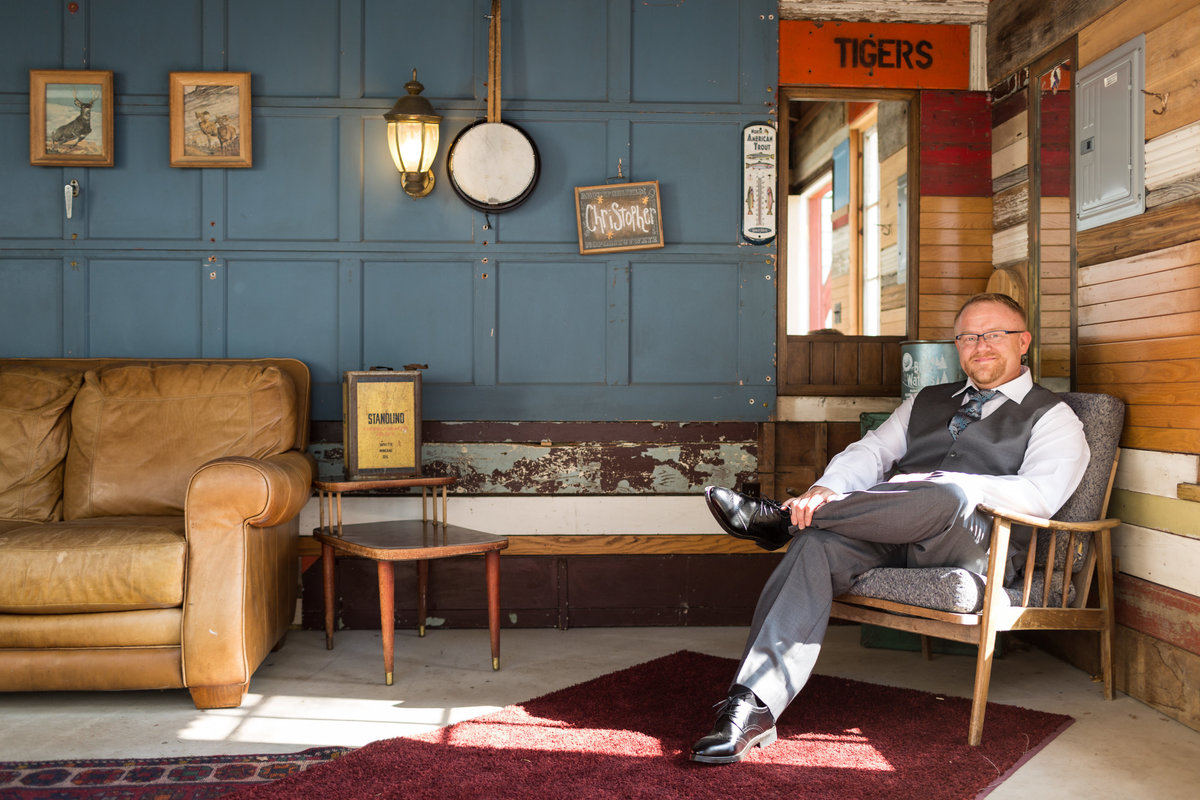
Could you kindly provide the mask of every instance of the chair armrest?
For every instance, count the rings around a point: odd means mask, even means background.
[[[1069,522],[1050,519],[997,508],[981,503],[976,508],[981,511],[1017,523],[1037,528],[1084,532],[1096,532],[1101,530],[1113,528],[1120,524],[1120,520],[1113,518],[1082,522]]]

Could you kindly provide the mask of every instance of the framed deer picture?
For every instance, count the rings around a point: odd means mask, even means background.
[[[113,72],[93,70],[30,70],[30,164],[45,166],[110,166],[114,165],[113,106]]]
[[[252,167],[252,155],[250,72],[171,72],[169,78],[170,165],[174,167]]]

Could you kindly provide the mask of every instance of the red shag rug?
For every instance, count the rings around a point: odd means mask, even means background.
[[[241,788],[278,780],[350,752],[353,748],[326,747],[309,749],[299,753],[170,758],[0,762],[0,797],[4,800],[207,800],[227,797]]]
[[[732,660],[683,651],[426,734],[379,741],[303,772],[236,793],[237,800],[360,800],[388,798],[517,798],[521,800],[617,798],[771,798],[959,800],[982,797],[1071,723],[1071,717],[989,703],[981,747],[966,745],[969,700],[816,675],[778,723],[779,741],[735,765],[711,766],[688,761],[691,743],[709,730],[715,711],[709,704],[722,698],[736,666]]]

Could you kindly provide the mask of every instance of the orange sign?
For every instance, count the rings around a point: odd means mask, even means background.
[[[849,87],[934,89],[968,89],[970,69],[970,31],[967,25],[951,25],[827,22],[783,20],[779,23],[779,84]]]

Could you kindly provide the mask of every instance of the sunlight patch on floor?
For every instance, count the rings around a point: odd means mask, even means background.
[[[177,734],[181,740],[200,741],[238,741],[315,746],[327,744],[331,745],[360,746],[381,739],[425,733],[452,724],[499,710],[498,706],[417,707],[393,700],[368,700],[352,698],[248,694],[240,708],[211,709],[197,715]]]

